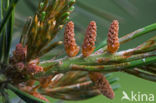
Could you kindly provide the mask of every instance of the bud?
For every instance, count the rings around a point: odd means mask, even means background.
[[[22,62],[17,63],[15,64],[15,68],[19,71],[22,71],[24,68],[24,63]]]
[[[114,93],[109,83],[106,79],[104,75],[98,72],[89,72],[89,76],[90,78],[97,88],[97,90],[98,88],[100,92],[105,96],[111,99],[115,98],[114,97]]]
[[[39,21],[38,20],[38,16],[36,14],[34,20],[36,25],[37,25]]]
[[[84,57],[85,57],[89,56],[94,50],[95,48],[94,45],[95,47],[96,35],[96,22],[95,21],[91,21],[87,29],[86,34],[84,40],[84,42],[82,46],[82,53]]]
[[[74,36],[75,36],[74,29],[74,24],[71,20],[66,26],[65,29],[64,38],[64,42],[65,50],[68,56],[73,57],[77,55],[78,53],[80,48],[78,47],[80,46],[77,46]]]
[[[43,22],[46,16],[46,12],[44,10],[41,15],[41,19]]]
[[[76,1],[77,0],[70,0],[69,3],[70,8]]]
[[[21,45],[20,43],[16,45],[16,48],[14,52],[13,53],[13,58],[17,59],[15,60],[18,61],[24,61],[25,58],[27,53],[27,48],[23,48],[22,43]]]
[[[107,48],[108,52],[113,53],[115,53],[119,48],[119,44],[120,46],[118,36],[119,26],[119,22],[116,20],[114,20],[111,25],[109,29],[108,36],[107,44]]]
[[[44,6],[44,2],[41,2],[40,5],[41,10]]]
[[[35,65],[37,64],[28,64],[26,67],[27,72],[33,74],[35,74],[43,71],[43,68],[40,66]]]

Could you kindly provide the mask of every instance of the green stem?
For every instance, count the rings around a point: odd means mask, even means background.
[[[3,0],[1,0],[0,11],[1,11],[0,14],[1,12],[0,17],[1,15],[0,22],[3,18]]]
[[[43,94],[49,93],[53,94],[54,93],[58,93],[61,92],[59,93],[64,92],[68,92],[74,90],[74,91],[78,90],[78,91],[86,88],[87,89],[92,86],[94,85],[91,81],[87,81],[85,82],[84,82],[76,84],[70,85],[59,87],[48,89],[42,90],[40,91],[44,93]],[[118,79],[114,78],[116,79],[112,78],[114,79],[110,79],[113,81],[109,82],[110,84],[114,83],[114,81],[120,80]]]
[[[53,93],[64,92],[74,90],[81,90],[81,88],[90,88],[88,87],[93,86],[93,83],[90,81],[85,82],[76,84],[70,85],[59,87],[48,89],[42,90],[46,93],[44,94],[51,92],[49,93]]]
[[[56,42],[55,42],[50,45],[46,48],[43,48],[43,51],[42,49],[38,55],[40,57],[47,53],[51,50],[59,46],[60,45],[64,43],[62,41],[58,41]]]
[[[12,12],[14,9],[19,0],[14,0],[11,4],[3,20],[2,19],[2,23],[0,25],[0,36],[1,34],[1,33],[3,30],[7,22],[12,14]]]
[[[151,52],[150,52],[151,50],[144,53],[143,52],[142,50],[134,48],[134,49],[125,50],[125,51],[118,52],[114,55],[113,55],[106,53],[98,54],[94,54],[86,58],[83,58],[81,55],[76,57],[71,58],[67,57],[60,59],[56,60],[52,60],[41,62],[40,65],[46,68],[46,67],[51,66],[59,65],[59,63],[62,63],[64,65],[74,64],[81,65],[98,65],[102,63],[106,64],[114,62],[115,63],[127,62],[130,61],[139,59],[147,57],[154,56],[156,55],[155,52],[156,48]],[[141,52],[142,54],[133,55],[132,53],[136,53],[135,52],[139,53]]]
[[[153,31],[156,30],[156,23],[154,23],[152,24],[137,30],[133,32],[126,35],[119,39],[120,43],[121,44],[122,44],[129,41],[141,36],[145,34]]]
[[[143,58],[145,59],[140,59],[128,62],[121,63],[117,64],[107,65],[98,65],[94,66],[90,65],[91,66],[85,65],[78,65],[71,62],[66,64],[67,63],[63,63],[60,65],[56,65],[47,71],[47,72],[36,75],[34,76],[36,77],[40,77],[42,75],[47,76],[52,74],[56,72],[60,72],[75,71],[87,71],[102,72],[113,72],[122,71],[126,69],[130,69],[135,67],[138,66],[147,65],[151,63],[155,63],[156,59],[156,56],[152,56],[154,57]]]
[[[14,10],[13,10],[11,15],[7,24],[6,38],[6,46],[5,53],[6,51],[4,59],[4,63],[8,63],[9,55],[11,45],[12,37],[13,30],[14,18]]]
[[[151,63],[155,63],[156,59],[156,56],[152,56],[154,57],[150,57],[142,59],[136,60],[129,62],[117,64],[109,65],[92,66],[78,65],[73,65],[75,64],[71,65],[70,64],[70,69],[72,70],[76,70],[89,71],[104,72],[111,72],[122,71],[126,69],[129,69],[143,65],[147,64],[145,65],[147,65]]]
[[[57,72],[66,72],[74,69],[75,72],[75,70],[90,71],[108,72],[113,72],[120,71],[124,69],[131,68],[136,67],[134,66],[146,65],[150,63],[154,63],[156,60],[156,56],[155,51],[134,55],[130,55],[126,56],[126,55],[124,56],[125,53],[129,51],[129,50],[127,50],[125,51],[120,52],[115,54],[117,55],[111,55],[106,53],[95,55],[90,56],[86,58],[84,58],[80,56],[75,57],[71,58],[64,58],[52,61],[50,61],[42,62],[40,65],[45,68],[49,67],[48,71],[45,72],[47,73],[40,73],[34,76],[37,78],[42,76],[46,76],[49,75],[54,74]],[[102,63],[98,62],[102,57],[103,61]],[[130,51],[134,52],[133,51],[133,49],[130,49]],[[103,65],[103,64],[107,64],[108,65]],[[135,49],[134,49],[135,51],[137,50]],[[114,65],[109,65],[112,64]],[[97,66],[94,66],[95,65]]]
[[[26,44],[26,39],[30,31],[32,25],[33,19],[31,16],[29,17],[28,17],[25,24],[23,28],[23,30],[21,34],[20,41],[20,42],[24,47]]]
[[[156,82],[156,75],[151,74],[143,72],[137,69],[133,69],[135,70],[125,70],[126,73],[136,76],[143,79],[148,80],[155,82]]]
[[[9,89],[15,93],[25,101],[25,102],[30,103],[46,103],[46,102],[37,98],[33,96],[28,94],[28,93],[23,92],[13,86],[14,85],[8,84],[7,87]]]
[[[101,63],[100,64],[116,63],[119,63],[133,61],[133,60],[142,59],[147,57],[156,56],[156,51],[152,51],[154,52],[151,52],[140,54],[129,56],[124,55],[126,56],[122,55],[124,56],[115,56],[111,58],[109,57],[100,58],[97,60]]]
[[[103,47],[107,45],[107,39],[106,39],[100,43],[96,48],[94,51],[96,51]]]
[[[150,66],[152,65],[146,65],[148,66],[144,66],[140,68],[141,70],[146,71],[151,73],[156,74],[156,68],[152,67]]]
[[[3,46],[3,42],[2,38],[3,38],[0,32],[0,62],[2,62],[3,48],[2,50]],[[3,20],[3,0],[1,0],[0,11],[1,15],[0,13],[0,23],[1,25],[1,21]]]

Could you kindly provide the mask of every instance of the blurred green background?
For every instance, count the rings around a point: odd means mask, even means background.
[[[79,45],[82,45],[83,39],[88,23],[93,20],[96,21],[97,25],[98,33],[96,45],[98,45],[105,39],[106,39],[107,34],[110,23],[115,19],[119,20],[120,24],[120,28],[119,35],[120,37],[135,30],[145,26],[153,23],[156,22],[156,12],[155,14],[156,6],[156,0],[77,0],[76,6],[74,11],[71,16],[71,20],[75,23],[76,34],[76,38]],[[123,90],[127,92],[130,96],[130,92],[133,91],[136,93],[138,92],[150,94],[152,93],[156,96],[156,83],[137,78],[124,73],[113,73],[113,76],[116,76],[120,78],[119,82],[118,82],[121,86],[121,88],[116,91],[115,94],[116,94],[115,99],[111,100],[108,99],[103,96],[98,96],[88,100],[80,101],[74,102],[76,101],[59,101],[51,98],[52,102],[53,103],[57,103],[55,102],[62,103],[96,103],[94,102],[103,103],[133,103],[127,100],[121,101],[122,93]],[[19,40],[20,32],[21,32],[27,17],[29,16],[33,16],[36,10],[38,3],[41,0],[20,0],[16,8],[15,20],[14,35],[12,46],[12,50],[14,49],[15,45],[18,41]],[[153,32],[146,35],[140,38],[131,41],[125,44],[121,45],[120,50],[131,48],[136,46],[146,40],[150,37],[154,35],[156,35],[156,32]],[[55,55],[59,53],[55,51],[63,52],[64,53],[64,50],[60,47],[59,47],[42,58],[42,60],[46,59],[50,59]],[[55,40],[63,40],[63,29],[56,38]],[[136,103],[156,103],[156,97],[155,98],[155,102],[133,102]],[[16,103],[17,97],[15,100],[14,98],[14,103]],[[61,56],[65,55],[65,54],[61,55],[58,56]]]

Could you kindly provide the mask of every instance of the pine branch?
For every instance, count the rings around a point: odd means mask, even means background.
[[[49,75],[53,72],[51,71],[60,72],[66,72],[72,70],[76,70],[93,71],[100,71],[107,72],[116,71],[120,71],[125,68],[132,68],[136,66],[142,65],[142,64],[146,65],[150,63],[154,63],[156,58],[156,56],[155,51],[149,52],[148,51],[144,53],[135,55],[133,55],[131,53],[135,51],[136,52],[140,51],[140,52],[144,51],[144,49],[140,50],[135,48],[136,49],[132,49],[120,52],[115,55],[111,55],[106,53],[97,55],[93,55],[89,57],[85,58],[84,58],[80,56],[75,57],[71,58],[65,58],[57,60],[51,61],[43,62],[42,61],[40,65],[46,68],[51,67],[53,68],[51,69],[44,74]],[[107,64],[111,64],[109,63],[117,63],[115,64],[109,65]],[[132,55],[128,55],[127,56],[124,54],[128,54],[128,53]],[[106,64],[106,65],[103,65],[103,63]],[[92,65],[93,66],[88,66],[88,65]],[[155,47],[154,50],[156,49]],[[94,66],[95,65],[97,66]]]
[[[67,100],[81,100],[93,97],[101,93],[102,94],[110,99],[114,99],[114,94],[113,89],[119,88],[116,84],[114,87],[110,85],[118,80],[118,78],[105,78],[107,73],[116,72],[125,72],[138,77],[155,82],[155,78],[156,74],[155,72],[156,52],[156,35],[147,41],[140,45],[135,48],[118,52],[117,51],[120,45],[131,40],[153,31],[156,30],[156,23],[150,25],[137,30],[124,36],[119,39],[118,36],[119,26],[119,22],[115,19],[110,26],[108,34],[107,43],[105,40],[95,51],[94,53],[97,30],[95,21],[90,22],[86,31],[85,38],[82,47],[82,54],[76,56],[78,53],[80,48],[77,45],[76,40],[74,37],[74,22],[69,22],[66,26],[64,36],[64,41],[65,51],[68,56],[63,58],[41,62],[39,61],[39,57],[43,56],[43,55],[62,43],[63,42],[55,42],[52,44],[49,43],[54,39],[58,32],[69,19],[69,16],[73,9],[73,5],[75,2],[75,0],[53,0],[53,2],[49,2],[48,0],[45,0],[39,4],[38,10],[33,18],[28,21],[25,26],[21,38],[20,43],[16,45],[16,49],[13,53],[13,55],[10,59],[10,65],[4,72],[4,73],[8,79],[11,79],[12,84],[8,84],[6,88],[11,90],[14,92],[27,102],[45,102],[41,100],[49,101],[41,94],[44,94],[56,98]],[[5,17],[0,26],[0,34],[3,30],[6,23],[8,23],[8,27],[7,36],[3,34],[4,38],[10,39],[9,40],[6,45],[10,47],[12,27],[12,19],[10,14],[18,1],[19,0],[15,0],[11,5],[8,10]],[[6,54],[4,59],[8,58],[8,54]],[[43,100],[36,99],[32,96],[34,96]],[[5,48],[8,52],[9,52],[9,48]],[[13,85],[17,86],[19,89],[15,88]],[[147,65],[150,69],[146,70]],[[3,44],[5,44],[4,39],[3,40]],[[38,84],[35,83],[37,80]],[[23,91],[28,93],[21,92]],[[76,94],[72,94],[76,92]]]

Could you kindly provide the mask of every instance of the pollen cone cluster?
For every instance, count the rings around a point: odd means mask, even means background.
[[[77,46],[74,36],[75,36],[74,29],[74,24],[71,20],[66,26],[64,34],[64,42],[65,50],[67,54],[69,57],[73,57],[77,55],[79,51],[80,47],[79,49],[79,46]]]
[[[114,93],[109,83],[106,79],[104,75],[102,73],[96,72],[89,72],[89,77],[94,84],[97,89],[105,96],[111,99],[115,98],[114,97]],[[82,47],[82,53],[83,57],[86,57],[92,54],[94,50],[95,46],[96,36],[96,23],[95,21],[91,21],[87,29],[86,33]],[[74,24],[71,22],[69,22],[66,26],[64,36],[64,43],[66,52],[68,55],[69,56],[76,56],[76,53],[77,55],[79,49],[76,44],[75,42],[74,33]],[[117,50],[119,46],[118,37],[118,21],[115,20],[111,25],[108,35],[108,46],[109,52],[113,53]]]
[[[95,48],[94,45],[95,47],[96,35],[96,22],[95,21],[91,21],[87,29],[85,37],[84,42],[82,46],[82,53],[84,57],[85,57],[89,56],[94,50]]]
[[[119,22],[116,20],[114,20],[111,25],[109,29],[108,36],[107,45],[107,49],[109,53],[114,53],[118,50],[119,46],[118,32],[119,30]]]
[[[95,85],[103,95],[111,99],[115,98],[114,97],[114,93],[109,83],[106,79],[105,76],[100,73],[96,72],[90,72],[89,75],[90,78]]]
[[[18,74],[22,75],[23,72],[25,75],[26,71],[27,73],[33,75],[31,74],[35,74],[43,71],[43,68],[42,67],[37,65],[39,61],[38,59],[30,61],[29,63],[25,63],[25,62],[27,55],[27,47],[24,48],[22,44],[20,44],[20,43],[16,45],[16,49],[15,50],[13,53],[13,55],[10,60],[10,65],[11,63],[13,67],[15,70],[13,71],[21,72]]]

